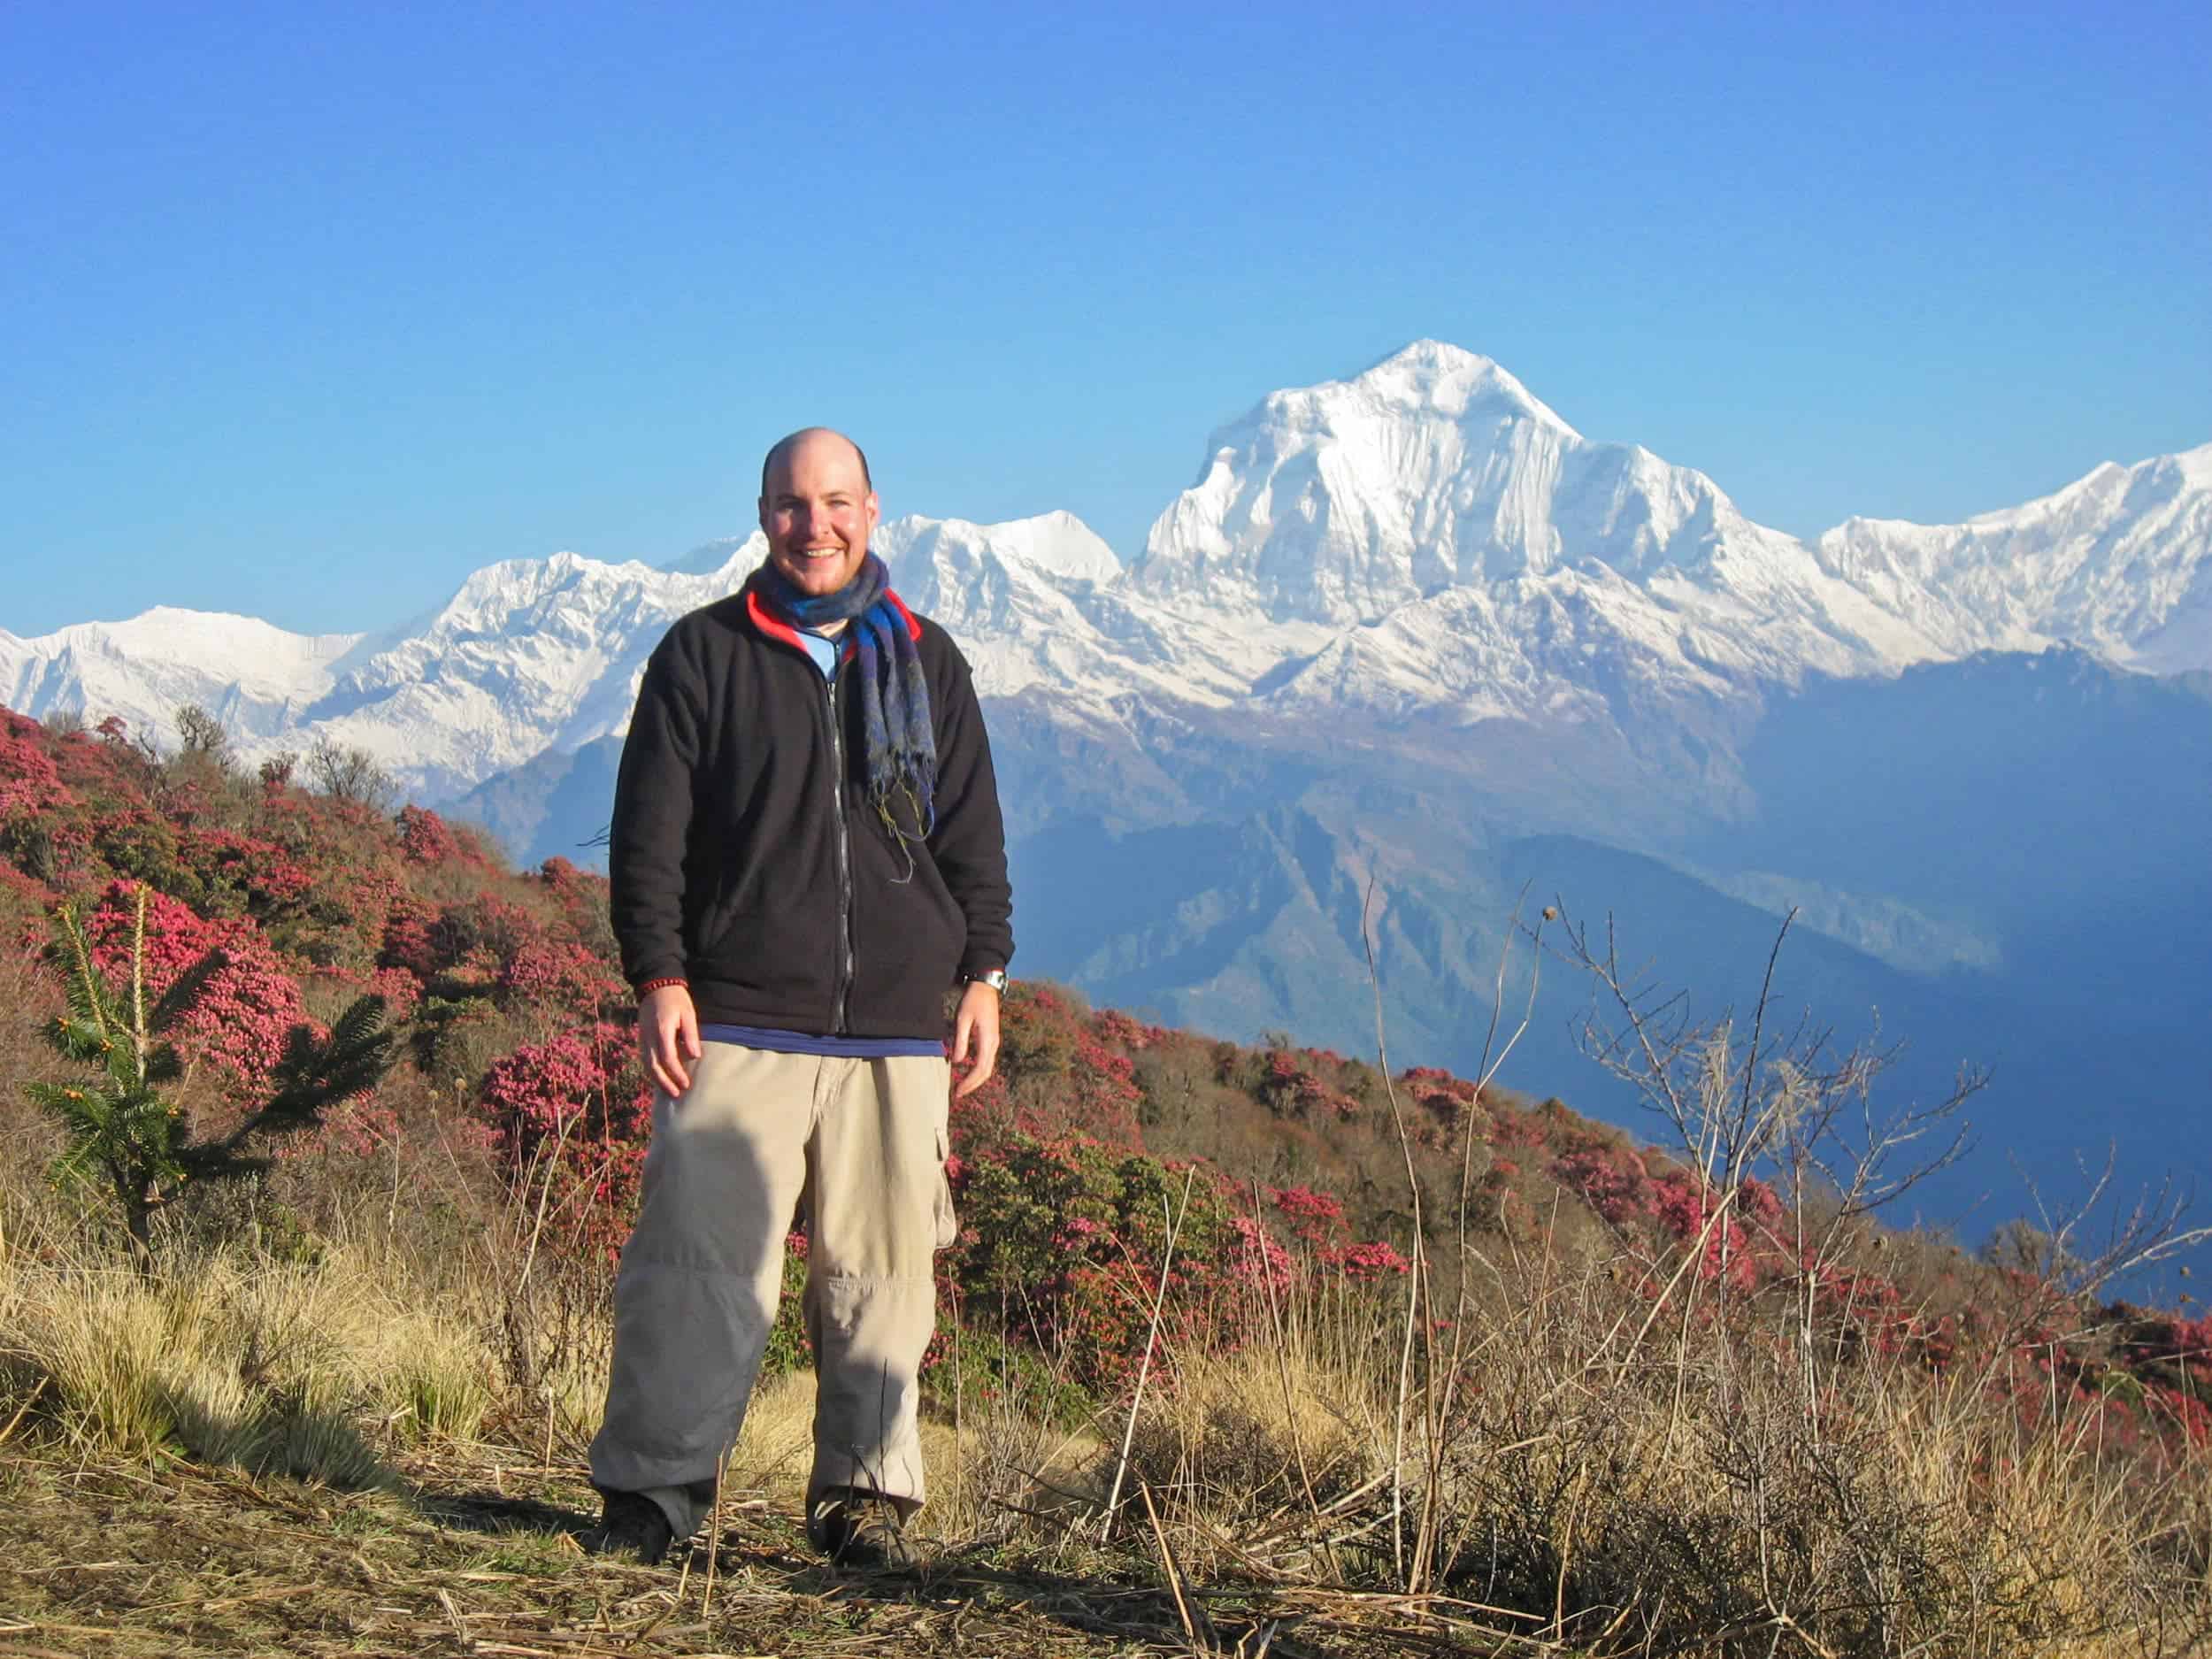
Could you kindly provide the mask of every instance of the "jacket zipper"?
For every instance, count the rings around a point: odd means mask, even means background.
[[[844,801],[845,770],[837,690],[837,673],[835,668],[827,678],[826,704],[833,761],[831,783],[838,884],[839,956],[833,1008],[832,1033],[841,1034],[846,1030],[848,996],[855,969],[851,927],[853,900],[849,830]]]

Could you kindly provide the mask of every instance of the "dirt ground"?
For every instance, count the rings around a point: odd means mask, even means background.
[[[18,1443],[0,1448],[0,1655],[143,1659],[242,1655],[663,1656],[830,1659],[847,1655],[1122,1656],[1218,1653],[1295,1659],[1366,1654],[1526,1652],[1542,1644],[1482,1638],[1443,1613],[1262,1589],[1174,1588],[1135,1551],[1056,1563],[984,1549],[941,1550],[915,1578],[840,1573],[809,1554],[796,1520],[764,1497],[733,1499],[714,1551],[700,1542],[684,1564],[650,1570],[589,1557],[577,1541],[597,1511],[580,1468],[546,1471],[495,1447],[456,1448],[400,1467],[388,1488],[357,1494],[180,1463],[152,1471],[85,1465]]]

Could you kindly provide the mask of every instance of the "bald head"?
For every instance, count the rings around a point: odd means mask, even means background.
[[[868,476],[865,457],[851,440],[830,429],[812,426],[790,434],[771,449],[764,463],[759,521],[768,541],[770,560],[790,585],[807,595],[819,596],[843,590],[864,567],[870,538],[879,521],[879,504]]]
[[[865,454],[853,440],[841,433],[825,426],[810,426],[793,432],[773,444],[764,456],[762,471],[761,495],[764,502],[772,493],[772,480],[780,467],[787,467],[796,451],[803,446],[810,448],[821,443],[841,446],[858,462],[863,488],[873,489]]]

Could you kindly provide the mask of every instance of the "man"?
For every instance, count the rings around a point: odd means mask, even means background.
[[[785,1236],[802,1198],[810,1229],[804,1311],[818,1378],[808,1529],[818,1548],[850,1564],[904,1568],[913,1560],[904,1525],[925,1496],[917,1418],[918,1369],[934,1327],[933,1253],[953,1237],[944,1165],[950,1083],[942,1032],[946,992],[960,982],[951,1060],[968,1063],[963,1094],[992,1074],[1011,935],[1002,829],[988,746],[966,663],[941,628],[905,611],[867,543],[880,513],[862,451],[840,434],[810,427],[780,441],[764,460],[758,513],[769,556],[738,593],[679,619],[649,659],[618,770],[610,853],[612,923],[638,1002],[638,1041],[657,1095],[640,1214],[617,1278],[614,1353],[605,1421],[591,1448],[592,1477],[607,1506],[596,1545],[651,1562],[699,1526],[752,1388],[779,1295]]]

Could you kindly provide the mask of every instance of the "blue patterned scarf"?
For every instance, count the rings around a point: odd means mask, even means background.
[[[772,561],[764,564],[754,579],[763,602],[772,613],[795,627],[811,629],[839,619],[848,622],[862,696],[864,755],[871,801],[894,835],[904,841],[926,838],[933,827],[933,795],[937,765],[927,684],[906,615],[893,598],[884,562],[871,550],[853,580],[836,593],[810,596],[793,586]]]

